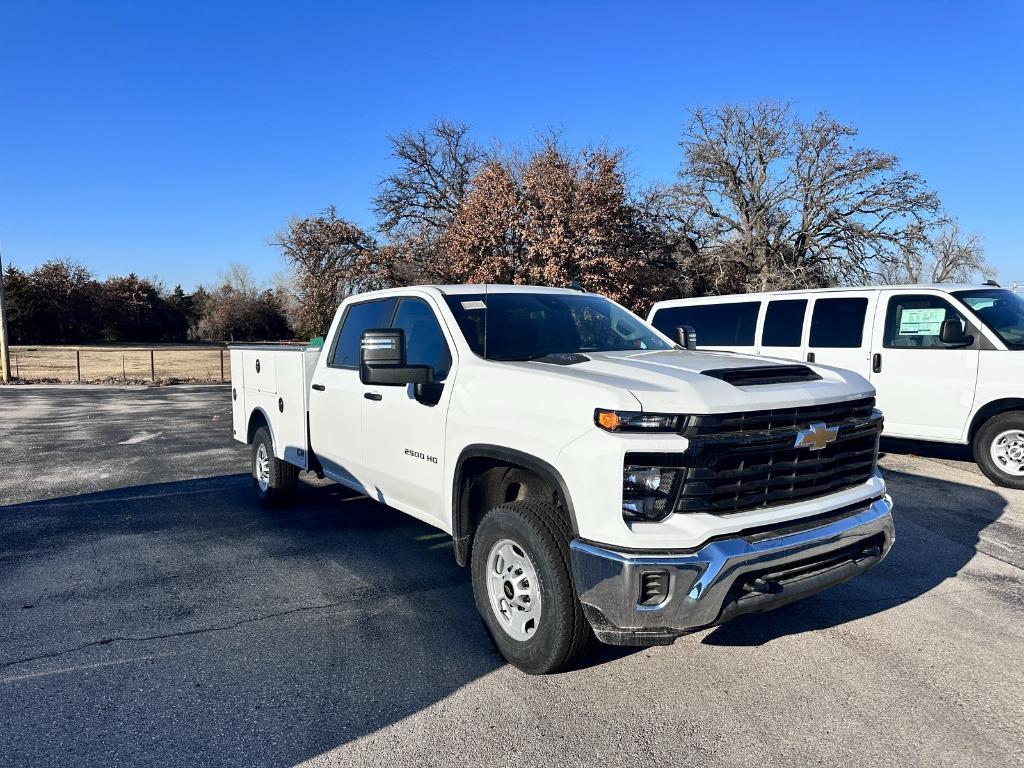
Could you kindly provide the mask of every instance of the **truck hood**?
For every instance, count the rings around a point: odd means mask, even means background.
[[[826,366],[803,364],[778,359],[709,351],[665,350],[585,353],[586,361],[559,365],[540,360],[533,363],[569,377],[629,390],[640,403],[644,411],[676,413],[716,413],[794,407],[856,399],[874,395],[874,389],[864,378],[850,371]],[[822,378],[814,380],[748,384],[728,382],[729,371],[776,365],[804,365]]]

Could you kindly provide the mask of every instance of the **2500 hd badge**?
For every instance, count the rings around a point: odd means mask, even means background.
[[[428,455],[422,452],[406,448],[404,451],[405,455],[427,461],[434,464],[438,463],[437,457]]]

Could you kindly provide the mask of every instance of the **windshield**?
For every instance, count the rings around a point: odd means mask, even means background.
[[[484,293],[449,295],[446,300],[474,353],[492,360],[531,360],[554,354],[641,350],[665,350],[673,347],[646,324],[605,298],[591,294],[521,293]]]
[[[1011,349],[1024,349],[1024,297],[1005,289],[978,289],[980,290],[959,291],[954,294],[969,307],[986,326],[990,329]]]

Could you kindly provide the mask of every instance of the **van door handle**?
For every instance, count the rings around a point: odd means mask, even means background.
[[[321,384],[313,384],[312,387],[313,390],[321,391],[325,391],[325,385]]]
[[[815,353],[810,351],[807,355],[806,361],[811,363],[815,362]]]
[[[365,392],[363,396],[366,399],[373,401],[382,401],[382,395],[378,393],[374,392]]]
[[[880,373],[882,369],[882,358],[880,353],[874,353],[872,360],[872,371],[875,373]]]

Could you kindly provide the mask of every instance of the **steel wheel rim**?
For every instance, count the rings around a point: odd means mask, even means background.
[[[501,539],[493,545],[487,557],[487,591],[492,612],[502,630],[515,640],[524,641],[534,636],[539,626],[542,610],[540,589],[536,570],[526,550],[518,543],[510,539]]]
[[[261,443],[257,449],[254,470],[254,476],[261,491],[267,491],[269,487],[270,477],[270,461],[267,449],[265,444]]]
[[[994,438],[989,447],[990,456],[995,464],[1005,473],[1016,476],[1024,475],[1024,430],[1016,429],[1004,430]]]

